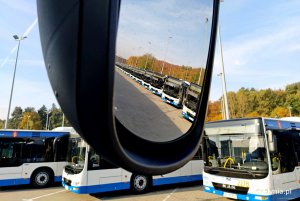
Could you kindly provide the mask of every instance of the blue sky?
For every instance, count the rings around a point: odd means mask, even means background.
[[[299,9],[300,5],[300,1],[294,0],[275,0],[271,2],[267,1],[251,0],[226,0],[221,4],[220,15],[221,31],[227,86],[227,91],[236,91],[242,87],[261,89],[269,88],[276,89],[284,88],[288,84],[299,81],[300,63],[300,14]],[[37,24],[29,30],[37,18],[35,0],[0,0],[0,93],[0,119],[6,118],[16,53],[16,51],[11,52],[18,43],[11,37],[16,34],[23,35],[27,30],[28,34],[28,38],[21,42],[14,92],[12,104],[12,109],[16,106],[20,106],[24,108],[28,106],[39,108],[44,104],[49,108],[53,102],[57,104],[48,80],[42,57]],[[217,75],[221,71],[220,64],[219,50],[217,51],[215,57],[215,64],[211,94],[211,99],[216,100],[222,95],[221,80]],[[161,44],[166,43],[169,34],[165,34],[166,37],[160,42],[153,42],[149,48],[164,51],[165,46]],[[175,39],[169,43],[170,55],[176,55]],[[167,56],[168,61],[175,60],[175,57]],[[148,48],[146,41],[144,49]],[[173,25],[178,23],[174,20]],[[174,0],[167,2],[174,2]],[[159,33],[154,31],[155,34]],[[7,62],[4,61],[8,58]]]

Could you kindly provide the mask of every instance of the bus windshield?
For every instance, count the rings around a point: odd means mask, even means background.
[[[174,83],[167,82],[164,86],[163,92],[166,93],[166,94],[176,98],[179,98],[179,87],[181,86],[177,85],[173,84]]]
[[[232,176],[240,178],[263,178],[267,176],[268,172],[268,163],[266,149],[265,144],[265,139],[262,134],[254,133],[247,133],[237,134],[225,133],[223,134],[213,135],[209,135],[205,137],[205,146],[207,155],[205,172],[222,176]]]
[[[186,98],[184,102],[184,105],[193,111],[196,111],[198,100],[198,98],[197,97],[192,95],[193,94],[188,94],[187,93]]]
[[[73,142],[69,143],[69,150],[68,154],[67,159],[68,164],[65,167],[65,171],[70,174],[77,174],[81,172],[83,170],[84,166],[86,151],[86,143],[82,140],[79,138],[75,138],[77,139],[72,139],[72,141]]]

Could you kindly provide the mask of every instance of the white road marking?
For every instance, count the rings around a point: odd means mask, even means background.
[[[22,199],[22,201],[30,201],[35,200],[40,198],[49,196],[60,193],[67,191],[68,190],[63,190],[59,191],[47,194],[33,198],[26,199]]]
[[[172,192],[167,195],[163,200],[164,201],[168,200],[172,195],[173,194],[177,191],[178,188],[175,188]]]

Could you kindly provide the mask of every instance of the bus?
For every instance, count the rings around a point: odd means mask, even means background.
[[[183,101],[183,103],[182,116],[186,119],[193,122],[196,115],[196,109],[198,105],[199,99],[200,101],[201,86],[193,83],[190,83],[190,84],[187,88]]]
[[[172,77],[167,77],[163,86],[162,95],[162,97],[161,95],[163,101],[168,103],[178,108],[181,108],[184,95],[187,87],[187,83],[180,79],[179,79]]]
[[[67,148],[66,143],[67,143],[71,132],[59,131],[44,131],[22,130],[0,130],[0,186],[8,186],[26,184],[31,184],[35,187],[40,188],[48,186],[53,182],[57,182],[61,181],[62,170],[66,163]]]
[[[150,88],[149,88],[151,92],[159,96],[163,95],[162,94],[162,90],[166,77],[167,76],[157,73],[153,73],[152,78],[151,76]]]
[[[205,163],[203,177],[204,192],[215,194],[234,199],[245,200],[287,200],[300,198],[300,122],[287,121],[279,119],[275,119],[259,117],[260,118],[236,119],[213,122],[206,124],[202,141],[203,151],[203,156]]]
[[[159,176],[143,175],[132,173],[125,170],[112,164],[103,158],[98,154],[81,138],[73,139],[72,146],[69,146],[68,163],[65,167],[62,174],[62,184],[65,189],[74,193],[81,194],[99,193],[113,191],[130,189],[135,193],[143,193],[148,191],[154,186],[187,182],[197,182],[202,183],[202,175],[204,163],[202,159],[202,153],[199,149],[192,160],[183,167],[175,171],[168,174]]]
[[[143,86],[149,90],[150,90],[150,86],[153,74],[153,73],[149,71],[145,71],[145,73],[143,79]]]

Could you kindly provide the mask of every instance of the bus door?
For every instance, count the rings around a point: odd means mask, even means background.
[[[299,175],[299,171],[297,159],[297,156],[295,152],[295,141],[292,136],[290,131],[273,131],[273,133],[277,139],[277,152],[271,154],[271,164],[273,175],[273,184],[274,188],[272,193],[277,195],[277,196],[283,193],[283,191],[287,191],[299,188]]]
[[[13,185],[18,184],[29,183],[22,179],[22,172],[23,168],[22,163],[22,149],[24,142],[25,141],[21,138],[0,138],[0,186]]]
[[[54,161],[58,163],[56,163],[57,165],[56,170],[60,172],[57,172],[58,175],[61,175],[61,169],[62,171],[65,165],[66,165],[68,149],[69,145],[70,142],[71,144],[71,141],[69,141],[69,135],[65,135],[58,137],[54,139],[53,145],[54,149]]]

